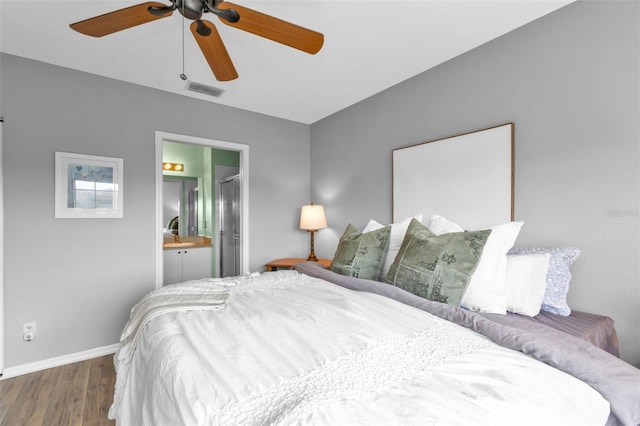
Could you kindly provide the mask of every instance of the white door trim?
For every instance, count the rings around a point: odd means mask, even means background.
[[[156,264],[156,289],[163,286],[163,252],[162,248],[163,238],[162,230],[164,225],[162,216],[163,200],[162,188],[163,178],[162,170],[163,148],[163,142],[167,141],[200,145],[232,151],[240,152],[240,172],[242,183],[242,212],[241,216],[242,236],[241,270],[244,274],[249,272],[249,159],[249,145],[216,140],[164,132],[155,131],[155,162],[156,184],[156,224],[155,228]]]
[[[4,170],[2,166],[3,162],[3,143],[2,139],[4,118],[0,117],[0,376],[2,376],[5,364],[5,331],[4,292],[4,195],[3,191],[4,179]]]

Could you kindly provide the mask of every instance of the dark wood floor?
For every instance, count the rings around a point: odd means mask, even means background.
[[[66,426],[83,425],[98,426],[115,425],[114,421],[108,420],[107,413],[112,402],[115,383],[115,372],[113,364],[113,354],[102,357],[11,378],[0,381],[0,425],[13,426]]]

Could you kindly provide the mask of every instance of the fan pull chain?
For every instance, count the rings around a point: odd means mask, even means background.
[[[185,73],[185,37],[184,32],[185,34],[185,29],[184,22],[185,24],[184,11],[184,1],[182,4],[183,13],[182,14],[182,32],[181,30],[182,36],[182,74],[181,72],[180,77],[184,82],[188,79]]]

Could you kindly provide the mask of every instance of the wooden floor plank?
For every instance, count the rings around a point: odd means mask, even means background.
[[[11,378],[0,381],[0,426],[20,425],[25,426],[75,425],[90,426],[112,426],[116,423],[108,419],[107,414],[112,401],[115,384],[115,371],[113,365],[113,354],[102,357]]]
[[[21,377],[22,383],[21,389],[14,403],[10,407],[5,420],[8,425],[14,424],[19,425],[26,424],[27,419],[30,417],[32,412],[36,409],[35,404],[35,400],[37,399],[38,383],[39,378],[37,373],[31,373]]]
[[[88,382],[87,393],[86,391],[87,399],[84,409],[83,418],[98,418],[100,412],[99,408],[100,406],[99,401],[101,397],[102,386],[101,379],[104,357],[91,360]]]
[[[0,424],[8,424],[10,415],[9,412],[11,407],[13,407],[18,398],[22,388],[26,381],[22,378],[17,378],[14,380],[10,380],[0,381]]]
[[[62,418],[63,412],[69,393],[70,377],[74,368],[78,363],[75,363],[58,367],[59,371],[59,375],[54,387],[53,394],[46,407],[45,417],[47,422],[53,425],[62,425]]]
[[[108,412],[113,402],[113,399],[116,382],[116,375],[113,357],[106,359],[102,366],[100,382],[101,383],[100,390],[100,396],[98,399],[99,403],[98,412],[98,418],[103,419],[107,419]]]
[[[71,371],[71,375],[68,382],[69,384],[67,397],[64,404],[60,424],[72,426],[80,426],[82,425],[85,402],[87,397],[88,380],[90,371],[90,362],[77,363],[75,368]]]
[[[38,381],[36,398],[32,406],[33,409],[28,417],[25,418],[25,424],[36,426],[37,425],[46,425],[45,421],[46,407],[55,388],[55,384],[59,376],[60,370],[58,369],[49,369],[41,372]]]

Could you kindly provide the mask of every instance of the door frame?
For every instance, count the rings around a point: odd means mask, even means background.
[[[4,289],[4,181],[3,158],[3,136],[4,118],[0,116],[0,377],[2,376],[5,364],[5,332]]]
[[[163,195],[162,191],[163,175],[162,171],[163,153],[163,145],[164,141],[200,145],[220,149],[239,152],[240,156],[240,173],[242,189],[241,193],[242,205],[241,209],[242,249],[240,263],[242,273],[249,273],[249,226],[249,146],[244,144],[171,133],[156,130],[155,138],[156,208],[155,238],[156,256],[156,289],[163,286],[163,232]]]

